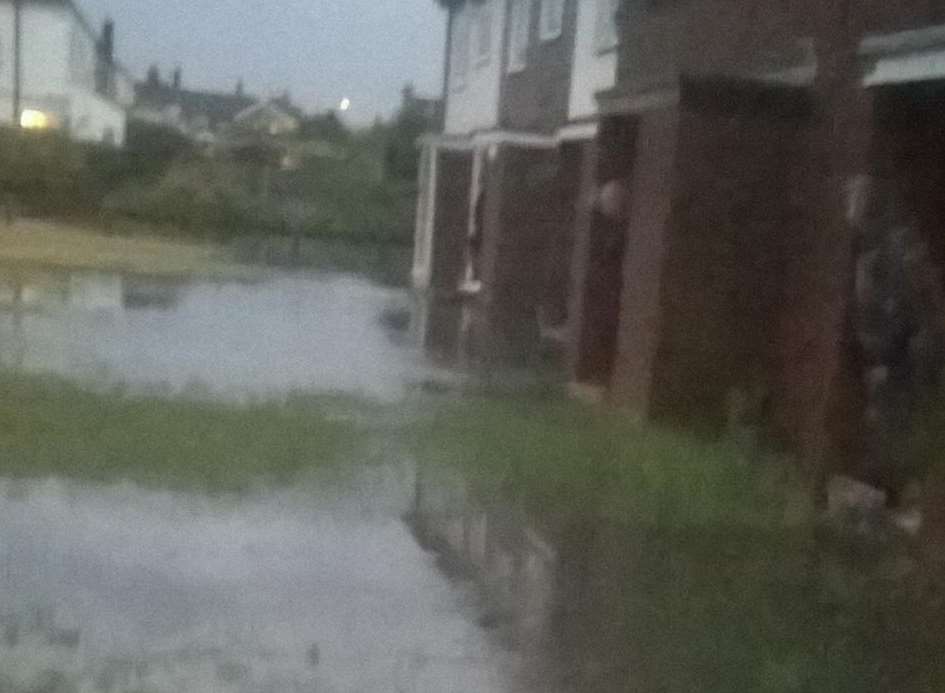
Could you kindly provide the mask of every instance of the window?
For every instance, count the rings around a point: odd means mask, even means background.
[[[598,51],[602,52],[614,49],[618,43],[618,37],[616,21],[616,17],[618,10],[619,0],[596,0],[597,4],[597,13],[595,33],[595,45]]]
[[[509,46],[508,69],[510,73],[523,70],[527,66],[532,0],[512,0],[511,13],[511,22]]]
[[[475,30],[476,46],[475,50],[476,64],[478,66],[487,64],[491,60],[492,47],[493,13],[491,0],[485,0],[482,4],[477,7],[475,14]]]
[[[461,10],[454,19],[451,64],[451,84],[453,89],[461,89],[465,86],[469,63],[469,16],[466,10]]]
[[[562,31],[564,8],[565,5],[564,0],[541,0],[540,31],[540,38],[544,41],[556,39],[561,35]]]

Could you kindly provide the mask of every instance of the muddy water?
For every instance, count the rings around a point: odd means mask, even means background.
[[[404,308],[405,295],[348,275],[278,274],[257,283],[178,282],[95,273],[69,274],[0,270],[0,364],[35,371],[47,371],[97,383],[109,382],[174,391],[208,392],[229,397],[276,396],[290,390],[330,390],[390,400],[400,397],[409,386],[431,375],[416,352],[406,348],[385,324],[384,315]]]

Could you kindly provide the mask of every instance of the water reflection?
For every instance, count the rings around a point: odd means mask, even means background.
[[[507,664],[475,624],[475,607],[470,594],[443,579],[430,558],[418,548],[398,518],[410,490],[402,474],[376,469],[344,493],[307,488],[236,500],[144,491],[131,486],[95,488],[56,482],[0,482],[0,684],[0,691],[130,691],[339,691],[469,693],[508,690],[503,682]]]
[[[397,326],[382,316],[397,315],[406,298],[399,291],[381,288],[352,276],[285,274],[254,284],[175,281],[97,273],[16,272],[0,270],[0,365],[36,371],[46,371],[95,382],[120,382],[134,386],[158,387],[177,392],[187,389],[233,397],[278,395],[294,389],[340,391],[385,399],[396,399],[412,384],[429,376],[418,355],[390,336]]]

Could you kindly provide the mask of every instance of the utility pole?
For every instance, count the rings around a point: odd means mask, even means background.
[[[14,24],[13,31],[14,35],[13,78],[13,92],[12,107],[13,127],[18,128],[20,125],[21,103],[22,65],[22,28],[21,5],[22,0],[13,0]]]

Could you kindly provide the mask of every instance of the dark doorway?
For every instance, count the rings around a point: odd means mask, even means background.
[[[432,257],[431,294],[424,346],[432,357],[449,362],[455,361],[458,355],[462,311],[456,289],[463,277],[469,216],[473,161],[472,151],[442,149],[437,154],[437,165]]]
[[[807,251],[795,243],[809,226],[806,210],[795,189],[810,112],[808,95],[803,89],[704,80],[686,84],[682,94],[672,226],[661,296],[661,339],[654,376],[652,415],[715,429],[749,424],[767,430],[782,415],[771,408],[782,402],[789,369],[785,346],[797,339],[784,331],[792,262],[806,263]]]
[[[616,360],[624,261],[627,243],[627,222],[625,214],[617,218],[603,214],[595,203],[588,201],[592,206],[588,213],[588,235],[577,341],[576,379],[579,383],[602,388],[609,388]],[[616,183],[623,186],[625,194],[629,196],[629,184],[635,152],[636,126],[632,117],[604,119],[599,135],[596,164],[591,170],[591,182],[589,186],[594,198],[604,185]]]
[[[575,246],[575,231],[581,194],[582,171],[587,155],[587,142],[563,142],[558,151],[558,164],[551,203],[553,207],[553,217],[544,268],[544,287],[539,313],[539,319],[543,342],[548,349],[558,352],[566,346],[571,307],[572,281],[571,271]]]
[[[931,81],[883,87],[876,90],[876,135],[873,142],[873,172],[880,178],[893,182],[904,203],[904,212],[913,217],[929,246],[930,252],[937,266],[945,267],[945,176],[945,81]]]

